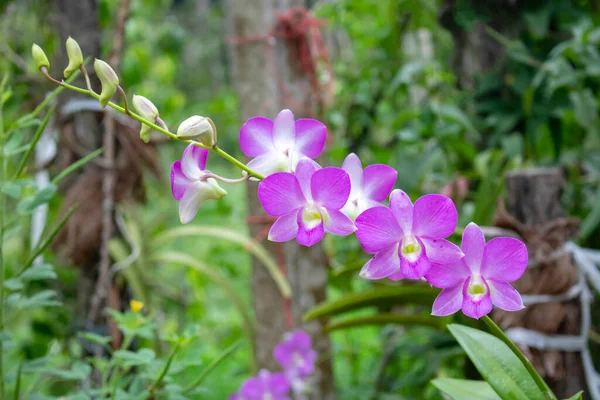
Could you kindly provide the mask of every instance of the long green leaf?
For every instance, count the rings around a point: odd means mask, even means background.
[[[390,324],[408,326],[429,326],[434,328],[441,329],[445,327],[446,323],[444,319],[436,317],[419,315],[405,315],[389,313],[382,313],[371,316],[367,316],[345,319],[346,320],[331,322],[325,326],[325,331],[330,332],[338,330],[359,327],[377,325],[385,325]]]
[[[222,353],[207,366],[207,368],[202,371],[196,380],[191,383],[181,391],[185,393],[189,392],[201,384],[207,376],[225,360],[237,350],[240,346],[242,342],[237,342],[223,351]]]
[[[448,328],[472,361],[482,376],[503,400],[545,400],[545,396],[540,390],[522,363],[501,340],[485,332],[475,329],[460,325],[450,324]]]
[[[278,287],[282,295],[286,298],[290,298],[291,294],[291,289],[287,280],[279,270],[277,264],[265,249],[255,240],[235,230],[216,226],[186,226],[167,230],[155,238],[157,243],[161,243],[166,240],[179,238],[183,236],[208,236],[212,238],[221,238],[241,245],[263,263]]]
[[[70,165],[52,180],[51,183],[55,185],[61,180],[68,175],[78,169],[82,167],[87,163],[98,156],[103,152],[103,147],[96,150]]]
[[[564,400],[581,400],[583,399],[583,395],[584,391],[580,391],[574,395]]]
[[[437,290],[422,286],[410,285],[397,287],[377,287],[363,292],[357,293],[349,294],[337,299],[321,303],[305,314],[304,319],[309,320],[326,316],[333,316],[348,311],[374,306],[397,304],[413,304],[430,306],[438,294]]]
[[[34,135],[25,154],[21,160],[21,162],[13,178],[16,179],[20,176],[24,169],[30,157],[34,150],[36,145],[44,131],[53,113],[54,113],[55,107],[53,106],[47,113],[44,118],[42,122],[39,126]]]
[[[199,272],[204,275],[224,290],[235,306],[238,310],[245,324],[245,332],[249,342],[253,348],[252,355],[252,364],[253,370],[255,365],[254,354],[255,356],[254,348],[255,340],[254,342],[255,330],[254,323],[247,310],[249,306],[247,302],[239,296],[235,288],[229,283],[227,279],[216,270],[189,255],[175,252],[163,252],[150,257],[149,262],[162,262],[180,264],[191,268]]]
[[[447,378],[433,379],[431,382],[434,386],[453,400],[464,400],[468,399],[477,400],[501,400],[501,399],[487,382],[483,381],[479,381]]]

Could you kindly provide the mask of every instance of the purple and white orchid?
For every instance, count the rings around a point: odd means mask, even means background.
[[[270,229],[269,240],[277,242],[283,242],[296,238],[299,244],[306,246],[312,246],[321,240],[326,232],[343,236],[348,235],[355,231],[355,224],[344,214],[339,210],[346,204],[350,191],[350,178],[344,170],[334,167],[321,168],[317,163],[307,158],[303,158],[297,165],[296,173],[280,172],[268,176],[258,185],[258,197],[266,213],[272,216],[279,217]]]
[[[179,207],[179,215],[181,223],[185,224],[190,222],[196,215],[201,204],[208,199],[219,199],[227,195],[226,190],[222,189],[209,171],[205,170],[208,153],[207,149],[198,147],[193,144],[189,144],[185,149],[181,161],[177,161],[172,165],[171,174],[171,186],[173,197],[180,202]]]
[[[300,119],[295,121],[292,112],[286,109],[280,112],[274,120],[263,117],[252,117],[241,127],[239,140],[242,151],[247,156],[255,158],[246,165],[257,172],[267,176],[275,172],[294,172],[298,162],[302,157],[315,158],[321,154],[325,145],[326,137],[326,128],[324,124],[314,119]]]
[[[289,380],[298,378],[302,379],[314,372],[315,364],[317,358],[317,354],[312,348],[312,344],[310,336],[302,330],[298,330],[293,332],[286,334],[283,341],[274,348],[273,353],[274,359],[284,368],[285,374]]]
[[[377,164],[369,165],[363,170],[362,164],[359,158],[356,154],[352,153],[347,156],[341,167],[349,174],[351,182],[351,191],[347,202],[341,210],[345,214],[352,219],[355,220],[357,216],[367,209],[378,206],[387,198],[393,188],[397,178],[397,171],[391,167],[383,164]]]
[[[359,215],[355,222],[357,227],[356,234],[365,252],[376,255],[361,269],[360,276],[369,279],[381,279],[387,277],[394,280],[405,278],[412,279],[421,279],[429,270],[432,263],[450,263],[458,260],[464,255],[456,245],[444,239],[454,232],[457,222],[457,212],[452,200],[442,195],[432,194],[421,196],[413,205],[409,197],[403,191],[396,189],[391,194],[389,207],[373,207]]]
[[[487,243],[481,229],[474,223],[470,223],[466,228],[463,234],[461,248],[466,256],[456,262],[448,264],[434,264],[425,277],[432,285],[443,289],[434,302],[432,314],[438,316],[450,315],[462,308],[463,313],[469,317],[478,319],[490,312],[493,305],[507,311],[517,311],[524,308],[521,296],[510,284],[522,276],[528,264],[528,255],[526,246],[519,240],[507,237],[500,237],[492,239]]]
[[[236,393],[230,396],[229,400],[290,400],[289,396],[290,386],[286,377],[281,373],[270,373],[268,370],[262,369],[257,377],[250,378],[244,382],[239,392]]]

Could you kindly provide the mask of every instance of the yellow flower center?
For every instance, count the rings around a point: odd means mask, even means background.
[[[422,248],[420,244],[415,237],[411,235],[407,235],[402,239],[401,252],[403,256],[411,261],[415,261],[421,255]]]

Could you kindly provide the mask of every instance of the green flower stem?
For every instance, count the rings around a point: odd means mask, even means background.
[[[520,360],[526,368],[540,390],[548,400],[557,400],[556,395],[551,390],[535,369],[531,363],[519,349],[515,344],[491,318],[487,315],[481,318],[494,335],[505,343]]]
[[[181,347],[179,343],[174,346],[173,350],[169,356],[165,365],[160,374],[152,384],[149,391],[151,397],[156,389],[157,389],[168,372],[174,358],[179,351]]]
[[[243,163],[215,145],[214,147],[209,147],[205,146],[200,143],[193,140],[185,140],[180,138],[175,134],[164,128],[152,122],[147,120],[130,110],[109,101],[108,106],[125,115],[127,115],[143,124],[144,124],[174,140],[204,148],[211,150],[234,165],[245,171],[251,176],[260,180],[264,179],[263,175],[249,168]],[[45,68],[41,68],[41,73],[50,81],[58,85],[73,91],[93,97],[99,100],[100,95],[92,91],[74,86],[65,82],[58,81],[50,76]]]

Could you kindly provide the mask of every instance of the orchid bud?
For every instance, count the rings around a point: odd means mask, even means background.
[[[83,57],[81,49],[77,42],[73,38],[69,37],[66,42],[66,48],[69,61],[68,65],[64,71],[64,77],[67,78],[71,76],[83,63]]]
[[[146,120],[155,123],[156,119],[159,115],[158,109],[156,107],[150,100],[142,96],[134,95],[132,102],[135,109],[140,116]],[[151,127],[147,125],[142,123],[140,134],[140,138],[146,143],[148,144]]]
[[[100,94],[99,100],[103,108],[107,105],[111,97],[116,93],[119,83],[119,79],[117,75],[110,65],[102,60],[96,59],[94,63],[94,69],[102,85],[102,90]]]
[[[181,123],[177,131],[177,136],[182,139],[194,139],[208,147],[212,147],[215,143],[215,130],[211,120],[201,116],[192,116]]]
[[[39,70],[43,67],[45,67],[49,69],[50,65],[49,61],[46,55],[40,46],[36,44],[32,44],[32,57],[36,64],[36,68]]]

